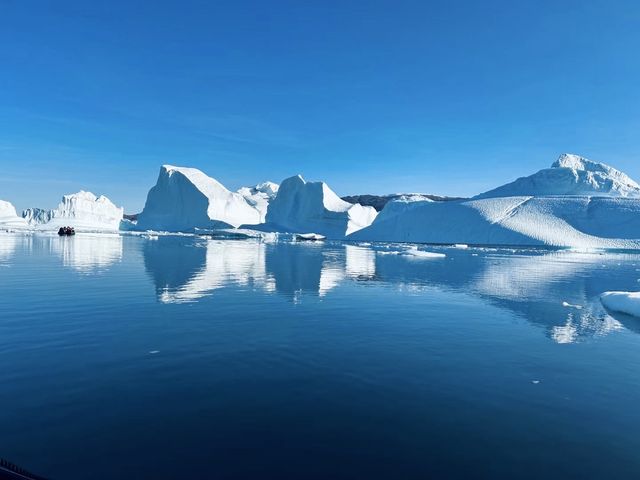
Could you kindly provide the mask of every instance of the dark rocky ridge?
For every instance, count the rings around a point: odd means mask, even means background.
[[[363,195],[355,195],[340,197],[344,200],[350,203],[358,203],[364,206],[373,206],[377,211],[381,211],[388,202],[405,196],[418,195],[434,201],[448,201],[465,200],[461,197],[452,197],[424,194],[400,194],[378,195],[372,195],[367,194]]]

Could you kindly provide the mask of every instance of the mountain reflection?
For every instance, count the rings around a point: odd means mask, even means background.
[[[598,299],[600,292],[615,289],[629,290],[637,289],[635,267],[640,264],[640,255],[534,251],[511,251],[503,249],[445,249],[447,258],[412,260],[405,255],[387,254],[400,252],[406,247],[367,246],[333,243],[323,244],[301,243],[263,243],[259,241],[192,240],[176,237],[162,237],[157,240],[145,242],[143,248],[145,266],[154,281],[158,299],[165,303],[194,301],[213,294],[216,290],[230,286],[257,289],[265,293],[278,293],[297,303],[307,295],[323,297],[347,283],[372,282],[381,286],[410,286],[414,292],[422,287],[437,288],[445,292],[470,294],[500,308],[507,309],[545,330],[550,339],[559,343],[570,343],[623,328],[622,324],[604,311]]]

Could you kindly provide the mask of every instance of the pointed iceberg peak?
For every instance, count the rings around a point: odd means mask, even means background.
[[[267,212],[265,228],[270,228],[275,231],[285,231],[301,233],[314,232],[332,238],[343,238],[347,234],[365,227],[372,223],[377,213],[373,207],[364,207],[358,204],[352,204],[340,199],[336,193],[324,182],[307,182],[300,174],[286,179],[280,184],[277,196],[270,202]]]
[[[242,224],[255,224],[261,222],[261,214],[242,194],[230,191],[215,179],[196,168],[162,165],[156,185],[149,191],[143,212],[138,217],[137,228],[145,230],[189,231],[195,228],[213,228],[223,226],[231,226],[236,227]]]
[[[600,165],[596,162],[594,162],[578,155],[569,153],[562,153],[558,158],[552,165],[551,168],[569,168],[577,170],[589,170],[589,167]]]
[[[549,168],[541,170],[531,176],[519,178],[515,181],[479,195],[475,198],[507,197],[512,196],[559,196],[563,195],[625,197],[640,198],[640,185],[622,172],[604,163],[596,162],[574,154],[564,153]]]

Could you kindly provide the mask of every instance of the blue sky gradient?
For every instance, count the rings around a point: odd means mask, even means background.
[[[128,212],[140,211],[162,163],[199,167],[232,189],[266,180],[277,181],[300,172],[309,180],[324,180],[339,194],[404,192],[409,191],[470,196],[550,165],[561,152],[573,152],[608,163],[640,179],[640,61],[640,3],[632,1],[362,1],[236,1],[114,2],[0,0],[0,196],[22,209],[29,206],[54,207],[62,194],[84,189],[105,194]]]

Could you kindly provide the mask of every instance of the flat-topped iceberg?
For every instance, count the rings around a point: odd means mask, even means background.
[[[371,224],[377,214],[376,210],[372,207],[364,207],[358,204],[351,204],[341,199],[323,182],[308,182],[298,175],[284,180],[280,185],[277,196],[270,202],[266,216],[266,223],[259,227],[263,230],[301,233],[312,232],[331,238],[342,238],[346,235],[361,229]]]
[[[143,211],[139,214],[136,228],[146,230],[186,231],[201,228],[237,227],[243,224],[259,224],[262,220],[261,212],[245,198],[242,194],[230,191],[219,182],[195,168],[179,167],[162,165],[156,185],[149,191]]]
[[[520,178],[512,182],[479,195],[475,198],[488,198],[514,196],[579,195],[625,197],[640,198],[640,186],[625,174],[605,164],[592,161],[574,154],[562,154],[550,168],[541,170],[530,176]]]
[[[22,218],[18,216],[14,206],[10,202],[6,201],[0,200],[0,228],[25,228],[28,226],[26,221]]]

